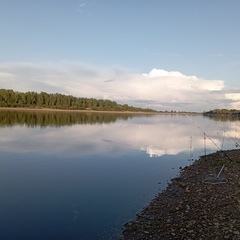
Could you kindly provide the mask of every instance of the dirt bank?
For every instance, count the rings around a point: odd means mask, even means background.
[[[201,158],[192,165],[183,169],[179,177],[173,179],[165,191],[161,192],[136,218],[134,221],[124,225],[122,240],[138,239],[159,239],[163,240],[174,239],[200,239],[204,240],[223,239],[240,239],[240,150],[228,150],[230,151],[218,152]],[[214,184],[204,182],[210,174],[210,180],[220,180],[226,182]],[[217,176],[222,168],[221,174]]]
[[[145,115],[159,114],[159,112],[144,112],[138,111],[140,112],[126,111],[110,111],[92,110],[78,110],[64,109],[46,108],[22,108],[0,107],[0,111],[27,111],[44,112],[61,112],[78,113],[106,113],[110,114],[114,113],[119,114],[147,114]]]
[[[158,115],[156,114],[165,115],[185,115],[186,113],[184,112],[146,112],[140,111],[136,112],[132,111],[110,111],[92,110],[80,110],[64,109],[46,108],[32,108],[24,107],[20,108],[6,107],[0,107],[0,111],[26,111],[45,112],[59,112],[86,113],[104,113],[113,114],[111,113],[118,114],[124,114],[149,115]],[[187,113],[189,115],[202,115],[202,113]]]

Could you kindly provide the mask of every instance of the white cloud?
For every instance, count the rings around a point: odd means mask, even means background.
[[[229,93],[225,94],[225,97],[228,99],[235,101],[240,101],[240,92],[236,93]]]
[[[232,95],[225,92],[224,80],[210,80],[202,79],[196,76],[189,76],[177,71],[166,71],[162,69],[154,69],[148,73],[134,73],[120,67],[102,68],[86,65],[78,62],[36,63],[13,62],[11,63],[0,63],[0,88],[10,88],[17,91],[44,91],[49,93],[56,92],[82,97],[107,98],[122,103],[126,103],[130,105],[154,108],[160,110],[173,110],[202,111],[217,108],[227,108],[232,107],[232,104],[239,105],[239,101],[238,95]]]
[[[224,82],[219,80],[217,81],[200,79],[195,76],[187,76],[179,72],[175,71],[171,71],[169,72],[161,69],[157,69],[155,68],[148,74],[143,74],[144,77],[149,78],[155,78],[158,80],[165,81],[169,80],[172,81],[172,85],[170,84],[171,88],[180,90],[181,89],[190,90],[194,91],[195,89],[202,90],[213,91],[217,91],[222,90],[224,86]]]
[[[154,68],[149,74],[143,74],[143,76],[151,78],[162,77],[183,77],[184,75],[179,72],[174,71],[170,72],[166,71],[162,69],[158,69]]]
[[[226,99],[230,100],[230,105],[232,109],[240,109],[240,90],[239,92],[231,93],[226,93],[225,96]]]
[[[83,12],[83,8],[86,7],[86,4],[83,0],[80,4],[79,2],[78,9],[78,10],[81,14]]]

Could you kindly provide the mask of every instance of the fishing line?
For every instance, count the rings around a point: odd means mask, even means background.
[[[240,126],[239,122],[238,124],[239,118],[235,117],[236,121],[237,119],[236,123],[239,127]]]
[[[236,147],[240,147],[239,143],[232,138],[227,132],[227,131],[222,128],[216,121],[215,124],[220,127],[225,134],[227,134],[230,139],[234,142]]]
[[[185,114],[188,119],[203,133],[205,138],[207,137],[220,151],[222,150],[208,135],[192,120],[187,114]]]
[[[216,144],[210,137],[210,136],[207,135],[195,122],[196,121],[191,120],[193,119],[191,118],[185,113],[184,113],[187,118],[204,134],[204,138],[206,138],[206,137],[216,146],[219,151],[223,154],[230,160],[232,159]]]
[[[225,137],[225,132],[223,132],[223,134],[222,147],[220,148],[224,149],[223,148]]]
[[[189,161],[193,161],[193,153],[192,140],[192,135],[190,138],[190,147],[189,151],[190,157]]]
[[[239,137],[237,135],[240,135],[236,133],[238,133],[238,132],[237,128],[238,124],[236,120],[235,134],[235,141],[239,141]],[[240,125],[239,124],[239,126],[240,126]]]

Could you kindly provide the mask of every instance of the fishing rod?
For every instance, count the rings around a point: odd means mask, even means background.
[[[236,147],[240,147],[240,144],[236,141],[228,134],[226,130],[224,130],[216,121],[215,124],[219,126],[223,131],[226,135],[227,134],[230,139],[234,142]]]
[[[186,113],[184,113],[187,118],[204,134],[204,138],[208,137],[207,138],[218,148],[216,149],[220,149],[218,150],[223,154],[231,161],[232,160],[218,145],[209,137],[211,136],[209,136],[197,125],[193,119],[189,117]]]
[[[220,150],[222,150],[208,135],[192,120],[186,113],[185,113],[185,116],[199,129],[204,135],[206,137]]]

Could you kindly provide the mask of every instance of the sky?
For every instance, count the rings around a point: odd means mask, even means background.
[[[60,93],[74,96],[113,100],[119,103],[165,111],[206,111],[217,108],[240,109],[240,32],[239,28],[240,20],[240,0],[234,0],[127,0],[0,0],[0,88],[11,89],[24,92],[29,91],[53,93]]]

